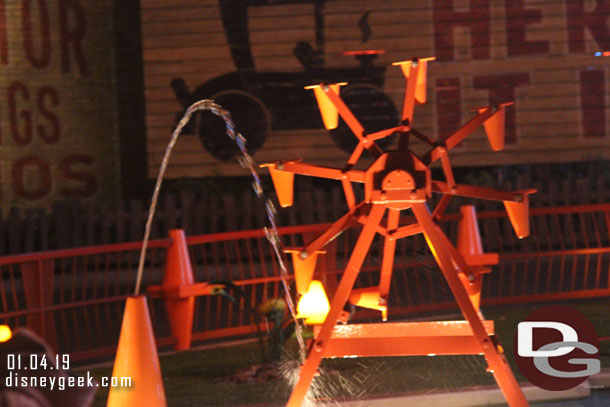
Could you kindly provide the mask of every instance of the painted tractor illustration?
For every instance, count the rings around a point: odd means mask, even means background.
[[[248,141],[248,148],[252,153],[262,147],[271,130],[317,129],[322,126],[315,98],[303,88],[311,83],[348,81],[349,85],[341,88],[341,97],[359,119],[367,131],[371,133],[398,124],[399,114],[392,100],[383,91],[386,66],[377,66],[372,62],[384,51],[374,50],[344,52],[345,56],[353,56],[359,61],[359,65],[348,67],[326,67],[324,51],[324,7],[326,0],[219,0],[221,15],[233,61],[238,70],[215,77],[189,91],[183,78],[173,78],[171,85],[178,101],[185,108],[195,101],[203,99],[212,99],[233,113],[234,121]],[[290,4],[313,4],[315,24],[315,46],[305,41],[297,42],[293,50],[303,69],[299,71],[256,71],[250,41],[250,34],[248,26],[248,7]],[[225,141],[223,120],[205,111],[185,129],[185,133],[197,135],[207,151],[219,160],[230,160],[237,152],[236,147]],[[341,120],[336,128],[329,131],[330,135],[340,148],[351,152],[356,145],[347,125]],[[365,12],[359,22],[363,42],[367,42],[371,33],[368,24],[369,13]],[[177,119],[183,115],[182,111],[176,114]],[[389,144],[393,140],[383,140]]]

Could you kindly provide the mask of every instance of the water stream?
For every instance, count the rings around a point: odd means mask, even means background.
[[[251,175],[253,179],[252,187],[257,197],[265,202],[266,213],[269,225],[264,230],[267,239],[272,246],[279,265],[281,279],[284,289],[286,301],[295,324],[295,334],[299,345],[300,361],[304,360],[306,351],[302,331],[302,326],[296,316],[296,310],[291,293],[286,262],[281,239],[278,232],[276,218],[276,210],[271,200],[265,196],[261,180],[256,169],[256,163],[247,151],[246,140],[236,129],[229,112],[218,105],[212,100],[205,99],[196,102],[189,106],[173,132],[164,154],[157,177],[148,213],[142,248],[140,254],[134,293],[137,297],[140,293],[147,248],[152,224],[162,183],[172,151],[183,129],[195,112],[206,110],[223,119],[225,123],[227,137],[236,144],[240,152],[239,162]]]

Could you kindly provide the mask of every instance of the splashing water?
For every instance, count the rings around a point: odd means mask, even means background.
[[[337,371],[329,370],[323,368],[319,368],[319,374],[314,378],[306,395],[301,404],[301,407],[339,407],[341,403],[332,399],[339,394],[344,393],[352,394],[356,392],[356,385],[351,381]],[[300,366],[296,360],[290,360],[280,364],[280,375],[291,389],[295,387],[299,379]]]
[[[196,102],[189,106],[173,132],[166,148],[156,181],[146,224],[142,248],[140,254],[134,295],[140,295],[141,284],[146,254],[151,228],[164,175],[173,149],[182,130],[196,111],[207,110],[224,120],[228,138],[235,142],[241,154],[238,161],[242,167],[249,171],[254,180],[252,185],[254,191],[258,198],[264,200],[269,226],[264,228],[266,237],[272,246],[280,268],[280,276],[285,292],[286,301],[295,324],[295,332],[299,347],[299,354],[301,362],[305,359],[305,343],[303,337],[301,325],[296,317],[296,309],[293,302],[288,278],[288,273],[281,240],[278,232],[276,218],[276,210],[271,200],[266,198],[263,189],[261,180],[256,170],[256,165],[253,159],[248,153],[246,147],[246,139],[239,133],[235,131],[235,127],[229,112],[210,100],[205,99]]]

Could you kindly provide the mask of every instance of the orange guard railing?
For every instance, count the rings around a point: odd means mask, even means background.
[[[0,321],[13,327],[28,326],[46,338],[59,352],[71,354],[74,360],[96,358],[113,354],[118,340],[124,300],[133,292],[140,243],[136,242],[0,257],[2,280],[0,292]],[[484,280],[482,304],[488,305],[610,296],[610,204],[531,209],[531,236],[522,240],[516,238],[504,211],[480,212],[478,216],[485,251],[500,253],[500,263]],[[217,295],[196,298],[193,339],[197,341],[251,334],[259,320],[253,311],[264,299],[283,296],[277,262],[261,229],[187,237],[196,282],[218,280],[231,281],[242,289],[246,296],[236,296],[237,304]],[[405,317],[416,312],[456,308],[450,292],[421,236],[398,241],[389,311],[394,318]],[[327,249],[316,270],[330,292],[348,258],[358,230],[352,230],[338,237]],[[165,252],[172,242],[169,238],[150,242],[143,282],[144,286],[159,284],[163,276]],[[286,246],[300,246],[329,225],[319,224],[279,228]],[[380,240],[373,244],[356,285],[371,286],[378,278],[383,244]],[[162,300],[151,300],[152,318],[159,345],[172,344]],[[458,215],[447,215],[442,224],[449,236],[455,237]]]

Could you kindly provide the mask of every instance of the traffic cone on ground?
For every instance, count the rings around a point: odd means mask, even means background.
[[[112,377],[131,377],[131,387],[111,387],[108,398],[107,407],[132,407],[136,406],[157,407],[167,407],[157,350],[147,304],[146,297],[140,296],[127,298],[118,347]]]
[[[172,245],[168,248],[166,260],[166,265],[162,287],[170,289],[194,284],[194,278],[184,230],[180,229],[169,230],[169,236],[172,240]],[[189,349],[191,344],[195,297],[191,297],[165,298],[165,304],[170,324],[172,334],[176,339],[175,350],[184,350]]]

